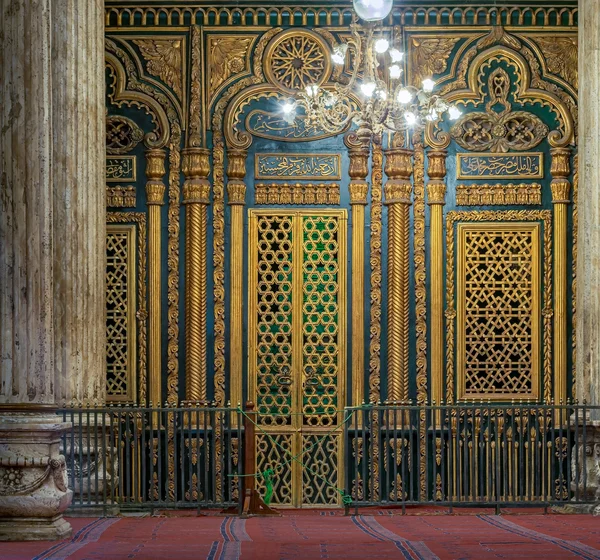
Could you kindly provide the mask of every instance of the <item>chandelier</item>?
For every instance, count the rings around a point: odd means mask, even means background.
[[[370,0],[354,1],[355,8],[367,23],[359,24],[356,20],[350,25],[351,36],[347,42],[335,45],[331,56],[332,62],[340,68],[334,83],[326,86],[311,84],[283,104],[282,109],[286,121],[292,125],[299,113],[307,121],[307,125],[320,128],[331,134],[342,131],[352,123],[377,135],[386,131],[404,132],[412,128],[422,126],[428,122],[435,122],[447,115],[453,121],[462,113],[457,107],[450,104],[434,92],[435,82],[430,78],[425,78],[419,88],[405,83],[402,65],[405,54],[389,40],[379,19],[386,16],[392,6],[390,0],[388,12],[381,11],[382,0],[371,0],[371,12],[367,11],[364,6]],[[352,70],[345,73],[340,70],[349,66]]]

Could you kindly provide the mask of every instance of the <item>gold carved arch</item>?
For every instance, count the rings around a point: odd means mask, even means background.
[[[115,77],[114,84],[114,94],[110,97],[113,104],[117,106],[127,105],[132,106],[143,107],[151,117],[156,126],[155,131],[146,133],[144,137],[145,144],[150,148],[163,148],[167,143],[169,139],[169,123],[166,113],[160,104],[151,96],[143,92],[127,88],[127,73],[121,61],[112,53],[106,51],[105,56],[106,65],[110,67],[113,72]]]
[[[124,62],[128,80],[137,80],[153,88],[156,92],[161,94],[160,104],[165,108],[169,103],[176,112],[176,118],[181,123],[183,129],[186,121],[183,109],[186,101],[184,78],[185,74],[184,67],[183,52],[186,48],[184,37],[175,37],[173,41],[163,41],[152,39],[148,36],[115,36],[107,37],[105,41],[106,47],[114,52],[118,48],[120,59],[123,52],[130,62]],[[146,63],[146,70],[141,59],[133,48],[128,39],[139,48]],[[179,45],[175,48],[170,43]],[[161,81],[157,80],[154,76],[158,77]]]
[[[513,94],[516,101],[528,101],[548,106],[556,116],[560,124],[560,128],[549,132],[548,141],[552,147],[564,147],[574,141],[576,130],[576,118],[566,101],[571,96],[563,91],[564,95],[560,97],[556,84],[548,82],[540,75],[538,62],[532,69],[532,64],[520,53],[513,49],[521,44],[515,38],[504,35],[502,39],[504,44],[497,44],[489,47],[475,55],[475,51],[481,49],[482,42],[486,47],[490,37],[485,37],[475,46],[465,53],[463,60],[458,65],[458,76],[441,90],[441,94],[451,103],[466,105],[470,100],[475,106],[485,102],[485,94],[482,89],[481,73],[493,61],[502,60],[515,67],[520,78],[516,84],[516,89]],[[451,138],[450,134],[440,129],[438,124],[429,124],[426,129],[425,138],[428,145],[436,149],[444,149],[450,144]]]

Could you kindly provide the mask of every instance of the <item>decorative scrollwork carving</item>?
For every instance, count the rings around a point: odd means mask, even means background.
[[[578,88],[578,51],[577,36],[571,37],[535,37],[535,41],[539,46],[544,56],[548,71],[562,78],[576,89]]]
[[[485,107],[485,113],[479,112],[471,112],[463,116],[451,129],[451,135],[460,146],[470,151],[508,152],[509,150],[526,151],[538,145],[548,134],[548,127],[535,115],[526,111],[512,111],[512,106],[508,99],[510,91],[510,79],[508,74],[503,68],[498,68],[490,74],[488,81],[488,94],[489,100]]]
[[[413,37],[410,51],[412,75],[412,80],[413,84],[419,87],[423,79],[442,74],[447,68],[448,60],[453,49],[459,39],[456,37],[432,38],[421,38]]]
[[[181,41],[177,40],[137,40],[133,41],[139,48],[143,57],[147,62],[147,71],[158,77],[168,85],[181,99],[182,93],[182,64]]]
[[[215,93],[219,88],[223,84],[232,76],[241,72],[246,69],[246,59],[248,51],[253,41],[253,37],[234,35],[224,37],[218,36],[210,37],[208,42],[209,46],[209,66],[210,70],[209,87],[209,99],[212,100]]]
[[[108,116],[106,119],[106,153],[110,155],[120,155],[128,153],[136,147],[139,142],[143,140],[145,134],[142,130],[133,120],[123,116]]]

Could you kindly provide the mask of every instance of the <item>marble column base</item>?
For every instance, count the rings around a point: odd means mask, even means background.
[[[99,415],[88,418],[84,411],[82,415],[76,410],[71,416],[67,416],[67,421],[72,421],[74,438],[67,437],[65,450],[61,446],[61,452],[66,456],[68,481],[73,491],[73,500],[69,515],[75,510],[90,507],[96,510],[106,502],[108,507],[116,507],[115,500],[118,484],[118,451],[115,447],[111,448],[113,437],[111,433],[109,416]]]
[[[580,501],[592,502],[585,504],[570,504],[564,507],[570,512],[591,513],[595,515],[600,515],[600,421],[587,418],[585,422],[585,441],[583,437],[583,427],[581,418],[578,427],[572,420],[572,427],[577,430],[579,442],[573,449],[571,469],[572,477],[570,488],[573,494],[577,493]],[[584,475],[584,465],[585,467],[585,478]]]
[[[0,540],[6,541],[25,540],[54,540],[64,538],[71,534],[71,527],[62,517],[63,512],[69,507],[72,499],[72,491],[68,489],[65,459],[59,452],[61,434],[72,426],[52,413],[7,412],[0,410]]]

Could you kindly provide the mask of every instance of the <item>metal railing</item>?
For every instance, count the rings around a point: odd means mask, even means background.
[[[63,420],[72,423],[73,427],[63,435],[61,451],[66,458],[68,485],[74,492],[72,508],[94,508],[107,514],[116,505],[119,509],[170,508],[216,508],[239,505],[243,479],[237,476],[242,470],[244,452],[242,412],[232,408],[187,407],[183,408],[146,408],[123,406],[111,406],[103,408],[66,408],[59,412]]]
[[[594,503],[595,496],[589,491],[592,466],[588,451],[595,434],[590,417],[600,417],[600,407],[577,405],[463,403],[454,405],[375,405],[344,410],[344,494],[352,499],[350,506],[435,504],[449,506],[508,506]],[[145,408],[129,406],[112,406],[101,408],[65,408],[58,414],[74,426],[63,435],[61,447],[67,466],[68,485],[74,492],[72,509],[94,508],[97,514],[109,515],[113,509],[232,508],[242,511],[244,496],[257,487],[254,473],[256,446],[250,443],[255,437],[246,415],[236,408],[189,407],[177,408]]]
[[[381,405],[363,409],[349,409],[352,416],[346,427],[346,488],[352,498],[352,505],[391,505],[404,506],[423,503],[454,506],[558,505],[575,502],[592,503],[595,497],[586,492],[589,476],[585,445],[594,433],[589,417],[600,414],[600,408],[577,404],[557,405],[515,403],[502,405],[472,402],[453,405]]]

